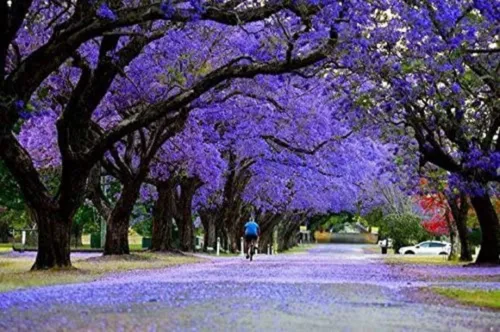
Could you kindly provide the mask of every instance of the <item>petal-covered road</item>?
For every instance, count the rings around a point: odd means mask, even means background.
[[[269,256],[259,255],[251,263],[242,258],[213,258],[208,262],[160,270],[139,271],[115,274],[91,283],[47,287],[0,294],[0,331],[54,331],[69,330],[96,331],[100,330],[137,331],[193,331],[198,330],[221,331],[353,331],[426,330],[441,331],[482,330],[493,331],[500,330],[500,313],[468,307],[426,303],[409,296],[409,291],[430,284],[420,277],[383,264],[377,256],[364,254],[363,247],[354,245],[322,245],[303,254]],[[477,283],[478,287],[500,288],[499,283]]]

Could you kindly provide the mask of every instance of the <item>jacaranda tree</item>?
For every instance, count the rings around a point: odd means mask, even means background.
[[[259,4],[243,1],[230,1],[226,3],[196,1],[174,2],[81,1],[61,3],[53,1],[11,1],[1,0],[0,5],[1,10],[0,65],[0,156],[18,182],[39,229],[38,255],[33,269],[71,266],[69,242],[72,217],[82,202],[90,170],[114,144],[127,135],[164,117],[173,118],[180,116],[184,107],[206,92],[231,78],[290,72],[326,59],[336,41],[336,32],[331,39],[328,33],[331,29],[325,22],[339,12],[340,5],[336,3],[325,9],[316,2],[276,1]],[[235,57],[231,55],[219,66],[210,69],[187,89],[173,88],[159,100],[127,117],[105,132],[96,130],[93,114],[110,89],[117,76],[126,76],[127,68],[148,44],[160,38],[171,29],[180,29],[200,21],[210,21],[223,26],[233,26],[234,32],[249,22],[261,22],[262,28],[275,28],[276,24],[265,24],[271,16],[278,15],[291,16],[295,38],[284,44],[282,51],[263,59],[258,57],[259,48],[255,47]],[[57,118],[57,138],[61,161],[60,186],[55,194],[50,193],[41,179],[31,157],[20,144],[14,132],[17,125],[29,112],[40,111],[32,102],[35,98],[54,97],[45,95],[50,78],[62,70],[72,71],[75,84],[67,98],[58,98],[56,108]],[[309,39],[303,37],[316,31],[316,35]]]

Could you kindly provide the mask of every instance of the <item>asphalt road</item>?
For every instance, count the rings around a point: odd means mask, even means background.
[[[383,263],[377,256],[364,253],[362,245],[320,245],[306,253],[270,256],[258,255],[252,263],[240,257],[212,258],[208,262],[160,270],[136,271],[112,275],[90,283],[47,287],[0,293],[0,331],[197,331],[435,331],[500,331],[500,313],[469,307],[444,304],[408,295],[429,283]]]

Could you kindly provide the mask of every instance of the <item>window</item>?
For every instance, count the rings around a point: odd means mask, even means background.
[[[424,242],[420,244],[419,243],[419,247],[424,248],[428,248],[430,244],[429,242]]]
[[[439,247],[443,247],[446,245],[441,243],[436,242],[432,242],[431,244],[430,242],[430,247],[436,248]]]

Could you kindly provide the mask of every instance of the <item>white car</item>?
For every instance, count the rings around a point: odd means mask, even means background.
[[[413,246],[409,246],[400,248],[398,252],[405,255],[449,255],[451,248],[451,244],[446,242],[434,241],[426,241]]]

